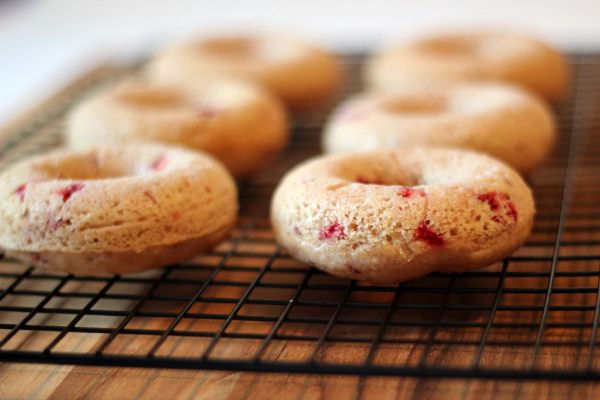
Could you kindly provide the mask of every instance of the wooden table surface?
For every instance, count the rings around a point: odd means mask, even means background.
[[[400,400],[458,399],[481,400],[496,398],[509,399],[573,399],[577,398],[594,399],[600,397],[600,383],[566,382],[481,380],[477,379],[433,379],[421,378],[332,376],[296,374],[191,371],[185,370],[55,366],[30,364],[5,364],[0,367],[0,393],[2,399],[62,399],[75,398],[98,399],[225,399],[232,400],[261,399],[324,399],[349,400],[353,399]]]
[[[390,377],[356,376],[142,368],[102,367],[38,364],[4,363],[0,366],[0,399],[88,398],[93,399],[196,399],[256,399],[279,398],[302,399],[326,398],[345,399],[479,399],[496,398],[533,399],[596,398],[600,397],[600,385],[594,382]],[[376,354],[369,355],[370,345],[350,341],[328,344],[317,353],[320,360],[337,363],[361,363],[370,356],[377,365],[400,364],[468,368],[478,347],[472,346],[407,344],[381,345]],[[546,340],[566,343],[544,348],[535,361],[539,368],[574,370],[583,369],[588,362],[587,351],[572,344],[574,340],[584,342],[590,338],[591,328],[586,326],[548,329]],[[261,359],[303,362],[315,354],[314,343],[281,340],[273,343],[265,349]],[[535,340],[537,329],[527,328],[528,323],[539,322],[540,312],[498,312],[497,321],[525,324],[523,329],[501,330],[493,333],[495,339]],[[487,351],[481,358],[481,366],[513,367],[529,363],[533,357],[530,350],[500,346]],[[181,336],[162,344],[157,355],[193,357],[201,355],[210,343],[210,339]],[[466,321],[481,321],[483,326],[470,329],[439,327],[435,337],[448,341],[477,341],[481,339],[490,312],[463,314]],[[114,340],[107,349],[108,354],[145,355],[156,342],[156,337],[149,335],[131,335]],[[4,346],[3,350],[41,351],[54,339],[55,333],[22,330]],[[67,94],[104,71],[100,68],[0,132],[0,142],[8,140],[15,131],[21,129]],[[69,333],[54,350],[90,354],[104,341],[106,335],[87,333]],[[216,347],[210,356],[222,359],[246,359],[255,353],[262,343],[254,340],[232,340]],[[549,323],[565,323],[594,320],[594,312],[559,311],[552,312]],[[544,305],[545,294],[516,294],[502,297],[502,306],[509,307],[525,304]],[[556,304],[576,304],[595,307],[597,294],[589,292],[555,296]],[[273,322],[233,321],[230,329],[234,332],[269,333]],[[561,288],[598,287],[598,275],[557,278]],[[131,321],[127,328],[165,330],[173,320],[168,318],[138,318]],[[541,276],[525,280],[507,277],[504,288],[547,288],[548,278]],[[432,331],[418,326],[386,331],[387,337],[407,337],[427,339]],[[231,241],[222,245],[225,252],[244,232],[272,240],[269,229],[247,231],[247,221],[241,219]],[[598,271],[598,260],[561,262],[560,270]],[[324,326],[296,324],[280,328],[288,334],[319,335]],[[122,318],[100,315],[80,321],[87,327],[116,326]],[[182,329],[218,330],[222,320],[182,321]],[[372,337],[378,326],[339,327],[336,334]],[[74,281],[63,290],[75,292],[97,291],[105,282]],[[34,323],[63,326],[74,316],[60,313],[43,315]],[[253,304],[243,310],[249,315],[280,315],[283,308]],[[212,298],[240,297],[246,287],[213,287]],[[389,303],[393,294],[387,295],[364,293],[353,294],[355,302]],[[56,308],[82,308],[90,299],[66,297],[51,305]],[[533,178],[543,187],[543,182],[552,182],[561,171],[550,166]],[[525,247],[516,253],[515,257],[551,256],[545,248]],[[213,304],[199,304],[194,312],[229,313],[231,308]],[[27,296],[14,296],[1,301],[2,306],[30,307]],[[270,281],[301,284],[306,275],[279,274]],[[567,247],[562,255],[571,256],[596,252],[597,247]],[[309,267],[290,258],[272,268],[296,270]],[[125,284],[119,286],[118,291],[143,294],[148,289],[145,285]],[[234,270],[225,272],[229,281],[247,282],[248,272]],[[548,261],[522,263],[527,271],[548,271]],[[493,296],[459,298],[459,303],[482,304],[493,300]],[[580,240],[598,240],[598,233],[574,232],[568,238]],[[23,271],[26,266],[9,260],[2,263],[5,270]],[[178,279],[201,279],[197,271],[185,270],[177,274]],[[179,312],[183,305],[163,303],[158,311]],[[348,310],[345,319],[364,318],[365,309]],[[259,266],[265,261],[239,258],[236,265]],[[19,289],[35,290],[46,281],[32,280]],[[15,315],[0,312],[0,323],[15,323]],[[274,244],[258,244],[260,251],[266,253],[278,251]],[[130,310],[132,302],[110,304],[111,309]],[[336,282],[334,278],[322,275],[309,277],[321,283]],[[427,285],[441,277],[430,277],[415,281],[414,285]],[[483,284],[477,279],[461,281],[462,288]],[[554,233],[535,233],[535,239],[552,240]],[[594,202],[597,198],[595,193],[583,194],[578,198]],[[331,301],[339,301],[344,293],[331,293]],[[425,318],[425,311],[414,311],[412,318]],[[0,165],[13,161],[9,153],[3,157]],[[502,271],[502,262],[485,270]],[[190,287],[182,295],[192,295],[197,288]],[[164,273],[160,270],[146,273],[150,277]],[[0,289],[5,289],[9,282],[0,282]],[[496,288],[497,281],[483,283]],[[200,256],[198,262],[212,262]],[[289,299],[289,293],[283,293],[281,299]],[[60,125],[49,129],[61,130]]]

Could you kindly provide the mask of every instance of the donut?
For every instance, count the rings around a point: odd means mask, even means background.
[[[568,64],[563,56],[543,43],[529,38],[509,35],[493,34],[455,34],[436,36],[394,47],[383,51],[372,58],[365,69],[365,80],[368,87],[372,89],[388,88],[416,82],[443,81],[487,80],[511,82],[524,87],[553,102],[561,100],[568,89]]]
[[[282,39],[253,36],[224,36],[201,40],[169,51],[157,57],[148,64],[147,71],[150,78],[160,82],[185,82],[198,76],[225,75],[248,79],[263,85],[277,95],[291,108],[295,110],[313,108],[329,98],[339,88],[341,81],[341,71],[336,58],[316,48]]]
[[[358,94],[340,105],[326,124],[323,137],[323,149],[329,153],[337,153],[417,146],[456,147],[482,151],[501,159],[522,173],[527,174],[545,161],[555,142],[556,130],[552,112],[544,101],[528,91],[512,85],[497,83],[465,83],[429,86],[417,85],[392,92],[378,92]]]
[[[183,146],[208,152],[222,161],[236,178],[247,178],[266,167],[286,145],[288,140],[288,121],[285,107],[274,97],[262,89],[248,83],[229,80],[225,81],[190,81],[186,87],[131,80],[122,82],[113,88],[99,93],[83,102],[73,110],[69,117],[66,130],[67,142],[73,149],[84,149],[91,146],[135,140],[155,141]]]
[[[222,164],[209,155],[171,146],[130,144],[121,146],[102,147],[81,151],[61,150],[15,164],[0,174],[0,247],[6,254],[38,267],[84,275],[125,274],[182,262],[212,247],[226,236],[235,223],[238,209],[237,190],[234,180]]]
[[[401,282],[435,272],[454,273],[485,266],[507,257],[523,244],[533,225],[534,204],[531,192],[519,174],[504,164],[484,154],[455,149],[416,148],[385,150],[362,153],[322,156],[309,160],[290,171],[277,187],[271,203],[271,220],[277,242],[293,257],[339,277],[385,283]]]

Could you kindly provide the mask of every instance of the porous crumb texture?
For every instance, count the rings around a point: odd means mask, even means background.
[[[0,174],[0,245],[5,251],[37,266],[88,274],[108,272],[123,273],[185,260],[198,253],[209,248],[225,236],[235,222],[238,209],[236,185],[232,177],[218,161],[208,155],[170,146],[129,144],[122,146],[96,148],[77,152],[61,150],[17,164]]]
[[[389,47],[373,57],[364,72],[364,79],[370,89],[387,89],[417,82],[426,82],[487,80],[509,82],[522,86],[553,102],[561,100],[568,91],[569,81],[568,64],[563,56],[545,44],[530,38],[501,34],[452,34],[431,37],[404,44]]]
[[[340,88],[342,73],[336,57],[310,46],[277,38],[226,36],[224,37],[207,39],[167,51],[150,62],[147,69],[149,75],[154,81],[173,83],[185,83],[200,76],[229,76],[251,80],[262,85],[278,96],[292,109],[299,110],[316,107],[328,99]]]
[[[488,265],[508,256],[523,244],[533,225],[534,204],[531,192],[518,173],[502,163],[482,154],[458,150],[415,148],[364,153],[317,157],[302,164],[287,174],[277,188],[271,204],[271,218],[277,241],[293,256],[325,271],[342,277],[379,282],[399,282],[434,272],[460,272]]]
[[[126,81],[109,90],[98,93],[76,107],[68,118],[66,134],[68,144],[75,149],[84,149],[93,146],[132,141],[152,141],[179,145],[208,152],[221,160],[235,177],[245,178],[265,168],[287,144],[289,135],[287,112],[279,100],[253,84],[231,80],[217,80],[195,79],[180,85],[158,84],[132,80]]]
[[[343,102],[329,119],[323,135],[323,147],[326,152],[338,153],[417,146],[457,147],[481,151],[501,159],[523,174],[528,174],[546,160],[556,140],[556,128],[551,110],[543,100],[527,91],[511,85],[496,83],[461,83],[441,85],[412,85],[394,91],[358,94]]]

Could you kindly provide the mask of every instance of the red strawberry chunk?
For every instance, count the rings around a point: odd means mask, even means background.
[[[400,186],[397,193],[399,197],[400,196],[404,198],[409,198],[426,197],[426,193],[424,191],[403,186]]]
[[[20,185],[15,192],[15,193],[20,199],[22,201],[24,200],[25,192],[25,191],[27,184],[22,184],[24,185]]]
[[[63,197],[63,202],[65,202],[75,193],[81,190],[85,187],[85,184],[81,183],[76,183],[64,188],[59,190],[55,193]]]
[[[344,228],[340,223],[335,223],[325,228],[320,231],[319,240],[323,241],[327,239],[334,238],[339,240],[344,239],[348,236],[344,232]]]
[[[514,219],[515,223],[518,219],[518,214],[517,210],[515,206],[512,202],[509,201],[507,204],[508,209],[507,211],[507,215]]]
[[[40,182],[44,181],[44,179],[34,179],[21,185],[16,189],[15,193],[19,198],[22,202],[24,200],[26,189],[29,184],[39,183]]]
[[[433,247],[439,247],[444,244],[444,240],[443,235],[432,230],[428,225],[430,221],[422,221],[417,228],[415,235],[415,239],[423,241]]]
[[[151,166],[151,169],[155,172],[160,172],[166,169],[169,163],[169,161],[167,157],[163,155],[156,159]]]
[[[516,222],[518,218],[518,213],[515,205],[509,200],[507,196],[501,193],[497,192],[488,192],[490,193],[481,194],[476,197],[481,201],[486,203],[490,206],[490,210],[495,212],[499,212],[504,210],[507,216],[511,218]],[[505,225],[505,220],[495,217],[491,219],[498,223],[503,222]]]
[[[506,197],[500,193],[496,192],[491,192],[479,195],[478,194],[478,199],[489,204],[491,211],[497,211],[501,205],[501,203],[505,201]]]

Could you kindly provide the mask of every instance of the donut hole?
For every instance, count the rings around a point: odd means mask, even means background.
[[[202,50],[205,52],[218,57],[241,59],[254,57],[256,53],[257,42],[255,39],[247,38],[224,38],[222,39],[218,39],[206,40],[200,44]]]
[[[53,179],[74,180],[94,180],[125,177],[143,174],[147,169],[138,162],[133,161],[133,157],[126,159],[122,157],[112,157],[109,159],[101,159],[96,152],[90,152],[88,153],[71,155],[62,159],[58,162],[47,163],[36,166],[39,173]]]
[[[143,85],[128,85],[130,84],[119,87],[116,91],[116,98],[120,101],[129,105],[142,108],[152,108],[157,109],[182,107],[186,102],[185,97],[180,93],[174,90],[170,90],[165,88]]]
[[[432,160],[428,163],[421,163],[418,159],[423,149],[419,149],[415,154],[403,154],[401,158],[392,152],[386,151],[367,153],[354,153],[354,158],[338,159],[335,166],[331,167],[330,174],[335,180],[331,181],[328,187],[332,190],[338,190],[349,184],[392,186],[397,188],[397,194],[403,197],[418,197],[422,195],[422,186],[427,185],[450,184],[464,181],[464,175],[476,168],[470,160],[455,157],[439,160]]]
[[[232,94],[222,89],[224,100],[218,97],[221,92],[208,90],[206,94],[201,95],[196,93],[195,98],[181,91],[165,87],[137,83],[135,84],[125,84],[116,89],[116,98],[120,102],[144,112],[159,112],[163,111],[174,112],[184,111],[191,112],[201,117],[210,119],[216,117],[224,106],[218,106],[212,103],[222,103],[231,102],[231,97],[235,98],[236,93]]]
[[[410,175],[396,167],[391,162],[390,164],[383,162],[377,165],[371,165],[376,168],[365,168],[366,164],[362,164],[363,168],[361,168],[361,164],[360,161],[349,165],[344,165],[338,170],[333,172],[333,176],[341,180],[336,183],[329,186],[336,189],[343,187],[348,183],[356,183],[366,185],[370,185],[393,186],[409,188],[420,185],[419,177]]]
[[[335,178],[328,181],[328,187],[332,190],[338,190],[350,184],[393,186],[401,190],[413,189],[420,192],[423,185],[444,185],[465,184],[466,176],[470,176],[480,169],[485,168],[490,160],[484,157],[480,159],[473,159],[472,154],[459,150],[418,148],[387,150],[353,153],[352,157],[340,155],[333,156],[328,167],[327,177]],[[421,194],[409,192],[405,193],[398,193],[404,197]],[[443,158],[438,155],[444,153],[448,153]],[[425,163],[423,158],[430,158]]]
[[[384,172],[384,171],[358,171],[351,175],[341,176],[339,177],[354,183],[358,183],[366,185],[398,186],[401,187],[411,188],[420,184],[418,179],[404,175],[396,174],[391,171]]]
[[[244,63],[245,67],[250,67],[255,68],[264,63],[289,61],[300,58],[306,53],[302,47],[285,41],[263,39],[261,38],[233,37],[229,38],[206,40],[198,45],[200,52],[213,58],[213,60],[221,61],[225,68],[231,67],[230,63]]]
[[[450,57],[471,57],[477,55],[480,51],[480,41],[475,38],[467,37],[449,37],[447,38],[437,38],[428,40],[421,42],[417,45],[418,50],[422,51],[423,53],[430,54],[433,56]]]
[[[435,94],[411,94],[413,95],[389,97],[381,100],[378,105],[380,109],[388,113],[395,114],[431,114],[440,112],[447,107],[447,100],[444,96]]]

